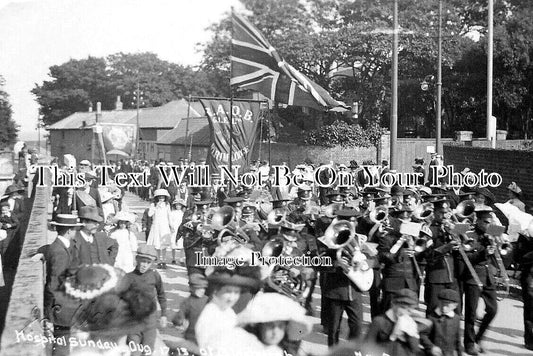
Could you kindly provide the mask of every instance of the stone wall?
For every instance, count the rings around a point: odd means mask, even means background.
[[[44,265],[40,260],[32,261],[31,258],[41,246],[47,244],[47,227],[48,211],[50,200],[50,192],[49,183],[45,186],[37,188],[30,215],[28,225],[23,241],[23,245],[13,285],[5,322],[5,327],[0,338],[0,356],[27,355],[45,355],[45,349],[33,342],[25,342],[17,341],[17,333],[24,329],[25,333],[37,335],[42,332],[39,321],[43,316],[44,270]],[[33,310],[37,311],[38,316],[37,321],[32,314]]]
[[[444,149],[445,165],[454,165],[455,171],[460,171],[466,167],[470,168],[474,172],[478,172],[484,168],[486,173],[494,172],[498,173],[502,176],[503,181],[499,188],[490,189],[496,196],[499,202],[503,202],[507,200],[507,191],[506,187],[513,181],[520,186],[524,193],[524,197],[523,201],[531,207],[533,204],[533,151],[516,150],[496,149],[481,147],[457,146],[445,145]]]

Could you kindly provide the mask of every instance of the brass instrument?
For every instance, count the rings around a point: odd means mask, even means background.
[[[369,220],[375,224],[381,224],[387,220],[388,218],[388,208],[387,208],[383,206],[378,206],[374,208],[374,209],[370,211],[368,216]]]
[[[275,208],[277,209],[273,209],[268,215],[267,218],[267,222],[272,225],[279,225],[286,218],[288,211],[287,209],[283,208]]]
[[[497,286],[496,287],[499,301],[505,298],[510,294],[510,279],[500,253],[501,246],[497,241],[497,237],[495,236],[489,235],[488,241],[494,250],[493,258],[494,258],[497,265],[498,270],[498,274],[496,277]]]
[[[300,302],[307,297],[310,290],[302,274],[302,268],[274,264],[268,267],[268,273],[265,281],[268,286],[277,292],[289,297],[296,301]],[[288,256],[301,256],[303,252],[298,249],[289,245],[281,235],[277,235],[266,243],[262,250],[262,257],[278,257],[284,254]]]
[[[466,220],[470,221],[472,223],[474,222],[475,212],[475,202],[472,200],[465,200],[461,202],[460,202],[454,210],[453,212],[453,216],[456,221],[459,222]]]
[[[325,244],[328,248],[336,250],[336,257],[344,272],[349,279],[362,291],[366,291],[370,289],[374,278],[373,271],[368,265],[366,256],[361,251],[361,247],[366,241],[366,236],[356,234],[354,223],[347,221],[335,219],[326,230],[323,237],[318,238],[321,242]]]
[[[465,239],[465,241],[462,241],[460,236],[454,232],[454,224],[448,220],[443,221],[443,226],[445,230],[449,235],[452,241],[458,243],[458,251],[466,266],[469,272],[472,276],[476,284],[481,291],[483,287],[483,283],[480,280],[470,260],[466,254],[465,249],[465,245],[469,246],[473,243],[473,239]],[[471,251],[471,247],[467,249]]]
[[[344,206],[344,203],[331,203],[324,208],[323,214],[327,217],[331,218],[335,217],[337,211],[341,210]]]
[[[409,235],[402,235],[391,248],[389,252],[394,255],[398,253],[401,248],[406,248],[413,251],[415,253],[422,252],[427,244],[427,239],[423,238],[416,237]],[[414,254],[409,258],[411,258],[413,265],[422,285],[424,282],[425,277],[418,263]],[[417,241],[422,240],[419,242]]]
[[[420,221],[424,221],[428,222],[432,220],[433,218],[434,208],[432,203],[422,203],[424,204],[419,204],[414,210],[411,216]]]

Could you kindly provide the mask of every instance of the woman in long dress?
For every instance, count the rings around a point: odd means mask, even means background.
[[[117,241],[118,245],[118,251],[114,266],[119,268],[128,273],[134,271],[136,264],[135,259],[135,255],[138,246],[136,234],[130,230],[130,226],[134,223],[135,217],[133,214],[121,211],[115,215],[114,220],[116,224],[116,228],[110,233],[109,237]]]
[[[171,232],[170,203],[169,205],[170,194],[164,189],[158,189],[154,191],[154,201],[150,206],[148,210],[148,216],[152,218],[152,224],[147,242],[148,245],[153,245],[158,254],[158,268],[166,269],[165,259],[166,251],[170,246],[171,236]]]

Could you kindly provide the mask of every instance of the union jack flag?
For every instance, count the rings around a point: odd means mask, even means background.
[[[233,28],[231,64],[231,86],[241,89],[247,89],[259,92],[271,100],[289,105],[309,107],[319,109],[343,108],[349,110],[345,104],[332,98],[327,91],[283,60],[277,52],[257,29],[253,25],[240,15],[232,13]]]

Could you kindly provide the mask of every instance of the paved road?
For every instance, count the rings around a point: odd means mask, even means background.
[[[523,303],[513,299],[505,299],[499,303],[499,310],[495,319],[486,335],[486,340],[483,344],[486,356],[508,355],[533,356],[533,351],[529,351],[523,347]],[[169,265],[167,270],[159,270],[163,278],[168,301],[168,307],[176,313],[181,302],[189,294],[187,274],[185,267]],[[303,344],[303,350],[314,355],[322,355],[327,353],[327,337],[322,331],[319,318],[314,317],[313,333],[308,336]],[[149,204],[133,194],[127,193],[124,199],[124,205],[138,216],[139,223],[144,210]],[[179,341],[181,336],[175,328],[167,328],[160,331],[164,341]],[[320,313],[320,288],[316,288],[314,295],[314,310],[317,317]],[[365,326],[370,322],[370,311],[368,299],[366,295],[363,304]],[[341,337],[347,337],[347,324],[345,319],[342,326]],[[424,311],[420,310],[421,316]]]

